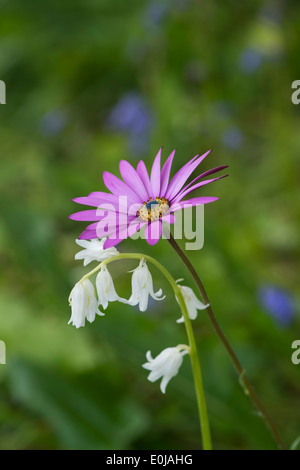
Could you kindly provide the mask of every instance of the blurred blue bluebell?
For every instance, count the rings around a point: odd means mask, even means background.
[[[112,109],[108,118],[108,126],[113,130],[126,133],[128,137],[128,142],[130,149],[133,153],[145,153],[148,147],[150,135],[153,125],[153,115],[146,101],[142,96],[135,92],[129,92],[124,95],[121,98]]]
[[[258,298],[260,303],[267,313],[274,318],[279,325],[284,327],[289,326],[292,322],[295,316],[296,312],[296,304],[295,299],[292,294],[285,290],[276,286],[270,285],[266,285],[258,288]]]
[[[42,119],[41,122],[41,129],[42,133],[48,136],[53,136],[59,134],[63,129],[67,123],[67,118],[66,113],[62,110],[56,109],[58,110],[52,110],[45,114]]]
[[[153,1],[148,4],[144,13],[144,20],[145,26],[160,26],[162,22],[166,16],[169,10],[168,5],[166,2],[158,1]]]
[[[242,53],[239,60],[240,67],[243,72],[247,74],[251,74],[256,72],[259,69],[263,62],[264,57],[263,56],[262,52],[255,48],[246,48]]]
[[[244,139],[243,133],[242,132],[239,128],[235,127],[232,127],[225,130],[222,135],[222,140],[226,147],[233,150],[240,148],[243,143]]]
[[[182,11],[186,10],[190,5],[189,0],[156,0],[148,3],[148,4],[144,13],[145,20],[144,21],[146,27],[160,27],[163,21],[171,11],[173,9],[177,10]]]

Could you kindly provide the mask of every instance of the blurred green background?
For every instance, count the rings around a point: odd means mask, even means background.
[[[297,1],[251,1],[134,0],[127,2],[120,0],[0,1],[0,77],[7,85],[7,103],[0,108],[1,262],[0,339],[6,342],[6,365],[0,365],[0,449],[201,449],[195,397],[189,360],[185,359],[179,374],[169,383],[165,397],[159,390],[159,384],[147,382],[147,372],[142,368],[148,348],[155,357],[164,348],[186,342],[184,326],[174,322],[181,315],[171,291],[159,272],[151,268],[155,289],[162,287],[167,297],[163,302],[152,302],[145,313],[123,304],[111,303],[104,316],[78,330],[69,324],[70,310],[67,300],[73,285],[89,270],[73,257],[80,248],[74,242],[87,224],[68,220],[69,213],[85,208],[72,202],[72,198],[105,189],[101,174],[105,170],[118,174],[118,162],[125,157],[135,166],[142,157],[149,167],[161,145],[164,159],[176,148],[173,172],[197,153],[213,150],[201,166],[203,170],[227,163],[230,176],[196,193],[220,197],[219,201],[205,207],[205,242],[202,250],[192,253],[193,261],[205,285],[219,321],[262,400],[273,417],[289,447],[300,433],[299,383],[300,367],[291,363],[291,343],[299,337],[299,197],[300,107],[291,103],[291,83],[300,77],[299,48],[300,9]],[[244,394],[227,354],[214,332],[204,311],[194,323],[202,365],[215,449],[276,449],[272,437]],[[186,285],[194,286],[188,273],[163,239],[152,249],[143,241],[124,241],[118,250],[149,253],[158,259],[177,278],[184,277]],[[117,292],[130,298],[130,271],[137,264],[130,261],[110,265]],[[269,311],[257,293],[268,285],[285,292]]]

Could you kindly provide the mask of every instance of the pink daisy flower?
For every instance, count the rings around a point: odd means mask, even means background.
[[[149,177],[144,161],[139,161],[136,169],[126,160],[121,161],[119,167],[122,179],[106,171],[103,174],[103,180],[106,187],[110,192],[104,192],[98,191],[90,193],[87,197],[79,197],[72,200],[77,203],[93,207],[93,209],[78,212],[71,215],[71,219],[79,221],[88,221],[92,222],[78,238],[90,240],[97,238],[107,237],[103,247],[105,249],[113,247],[139,230],[144,227],[146,240],[151,245],[157,243],[162,233],[162,223],[174,224],[175,219],[174,212],[186,208],[216,201],[218,197],[196,197],[189,199],[183,199],[188,195],[200,187],[227,176],[225,175],[216,178],[202,180],[207,176],[222,170],[228,166],[220,166],[202,173],[186,185],[188,179],[210,151],[201,156],[197,155],[188,162],[170,179],[172,162],[175,154],[175,150],[170,154],[161,169],[161,148],[154,160]]]

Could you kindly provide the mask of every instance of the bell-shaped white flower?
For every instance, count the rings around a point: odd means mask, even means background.
[[[162,295],[162,289],[160,289],[156,292],[154,292],[153,287],[153,282],[151,274],[144,259],[142,259],[139,264],[137,268],[133,270],[132,278],[131,282],[132,286],[132,294],[128,301],[129,305],[135,305],[139,304],[140,311],[145,311],[147,308],[149,295],[155,300],[162,300],[166,297]]]
[[[146,357],[148,361],[147,363],[143,364],[144,368],[151,371],[147,378],[150,382],[154,382],[159,379],[162,378],[160,386],[162,393],[165,393],[167,385],[171,378],[177,375],[178,372],[183,360],[183,356],[189,352],[189,347],[184,345],[179,345],[175,347],[170,347],[163,350],[157,357],[153,359],[150,351],[147,352]]]
[[[87,240],[76,240],[76,243],[80,246],[84,248],[84,249],[80,251],[75,255],[75,259],[77,260],[84,259],[83,265],[84,263],[84,267],[92,261],[102,261],[118,254],[119,254],[118,250],[114,247],[109,248],[107,249],[103,249],[104,241],[105,243],[106,238],[102,238],[101,240],[97,239]]]
[[[69,302],[71,306],[71,317],[68,323],[71,323],[77,328],[85,326],[85,318],[90,322],[94,322],[96,313],[102,316],[105,314],[99,311],[94,288],[91,282],[87,279],[76,283],[70,294],[69,298]]]
[[[114,283],[113,285],[113,280],[106,266],[102,265],[100,270],[97,276],[96,281],[96,286],[98,297],[99,303],[105,310],[107,307],[109,302],[115,301],[119,301],[127,304],[127,300],[119,297],[115,290]]]
[[[178,285],[180,289],[184,299],[187,309],[189,317],[189,318],[193,320],[197,318],[198,312],[198,310],[202,310],[206,309],[209,305],[210,304],[204,304],[198,299],[193,291],[190,287],[186,286]],[[177,320],[177,323],[182,323],[184,322],[184,318],[183,316]],[[176,299],[178,303],[177,295]]]

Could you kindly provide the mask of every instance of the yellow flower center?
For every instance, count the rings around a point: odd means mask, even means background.
[[[150,198],[148,201],[143,203],[143,204],[137,212],[137,215],[144,221],[155,221],[162,217],[167,211],[169,208],[169,203],[168,199],[164,198],[157,197],[154,199]]]

